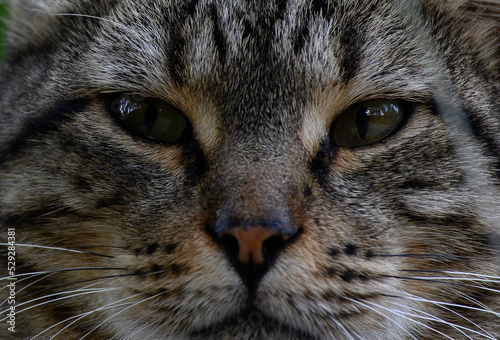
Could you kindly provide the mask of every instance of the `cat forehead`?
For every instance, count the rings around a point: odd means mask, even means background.
[[[84,72],[88,88],[98,90],[128,90],[159,93],[173,84],[189,81],[192,87],[206,87],[224,84],[233,89],[246,84],[253,84],[262,91],[287,85],[301,86],[296,83],[301,78],[303,88],[328,86],[332,81],[345,82],[364,69],[369,70],[373,78],[380,74],[404,75],[400,68],[420,67],[421,62],[406,34],[399,6],[392,1],[369,0],[319,1],[215,1],[211,0],[171,1],[94,1],[41,1],[13,0],[12,39],[18,39],[14,45],[23,48],[23,42],[32,48],[37,44],[56,45],[63,49],[62,59],[78,50],[82,50],[83,59],[67,61],[77,66],[73,70]],[[394,84],[393,89],[401,86],[386,76],[387,82]],[[463,1],[447,1],[455,6]],[[294,70],[294,79],[290,78],[290,69]],[[399,69],[387,70],[394,65]]]
[[[402,47],[401,20],[397,7],[390,1],[217,1],[201,0],[197,1],[153,1],[136,2],[128,1],[80,3],[75,7],[56,13],[65,3],[52,9],[53,16],[67,28],[76,22],[84,23],[73,27],[73,35],[79,34],[85,39],[90,38],[91,50],[87,57],[100,73],[112,70],[116,75],[114,68],[123,63],[138,66],[131,74],[150,73],[147,79],[153,79],[163,72],[175,80],[186,78],[197,84],[203,83],[207,78],[222,78],[221,71],[244,69],[253,73],[252,67],[265,68],[276,75],[280,73],[280,68],[320,76],[315,80],[352,77],[358,67],[357,63],[366,44],[380,45],[381,40],[398,40]],[[146,60],[148,70],[142,69],[136,56],[140,56],[143,65]],[[243,73],[236,77],[245,77]]]

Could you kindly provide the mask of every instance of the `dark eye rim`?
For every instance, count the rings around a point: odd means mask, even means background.
[[[400,132],[407,124],[410,118],[414,113],[418,104],[418,103],[402,99],[392,98],[375,98],[373,99],[360,101],[348,107],[347,109],[343,110],[341,114],[337,116],[331,125],[328,136],[333,147],[342,149],[346,149],[353,150],[367,148],[372,147],[381,143],[392,137]],[[332,135],[339,117],[350,109],[357,106],[374,101],[385,101],[383,100],[392,101],[398,101],[402,107],[403,115],[401,119],[398,123],[396,127],[388,134],[379,140],[365,145],[358,146],[352,147],[340,146],[336,144],[335,140]]]
[[[123,95],[132,94],[125,92],[113,92],[109,93],[102,93],[99,95],[99,99],[104,105],[109,115],[115,123],[123,131],[128,135],[135,139],[151,144],[165,146],[188,145],[192,144],[193,136],[193,129],[190,121],[184,113],[174,105],[171,104],[165,101],[167,104],[171,105],[179,111],[185,118],[187,122],[186,128],[177,142],[168,142],[159,140],[152,137],[142,135],[135,133],[122,122],[119,118],[116,112],[114,112],[111,108],[113,102]],[[158,98],[142,96],[147,99],[152,99],[163,100]]]

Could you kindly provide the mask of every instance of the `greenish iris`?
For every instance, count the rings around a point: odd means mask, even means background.
[[[357,104],[351,107],[342,113],[335,122],[331,131],[331,137],[334,143],[339,147],[352,148],[360,147],[375,143],[387,137],[399,128],[406,114],[407,106],[401,100],[373,100]]]

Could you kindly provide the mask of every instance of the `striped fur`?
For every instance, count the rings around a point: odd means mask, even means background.
[[[8,227],[16,230],[16,333],[7,331],[8,288],[0,290],[0,338],[31,339],[220,339],[500,339],[500,3],[496,0],[333,0],[329,1],[177,0],[12,0],[8,55],[0,65],[0,239],[6,255]],[[103,96],[114,91],[165,99],[185,114],[194,130],[189,144],[169,145],[147,141],[127,132],[109,116]],[[297,232],[295,238],[279,253],[256,286],[246,286],[229,258],[210,231],[235,219],[250,224],[271,222]],[[354,149],[332,146],[328,133],[335,119],[351,105],[373,99],[401,99],[412,104],[412,113],[398,131],[376,144]],[[9,283],[6,259],[0,261],[2,285]]]

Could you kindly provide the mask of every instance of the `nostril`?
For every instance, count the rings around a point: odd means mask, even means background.
[[[273,236],[263,242],[262,249],[262,253],[264,258],[268,261],[275,258],[280,250],[282,250],[290,239],[290,237],[284,237],[280,236]]]
[[[230,258],[234,259],[238,258],[239,248],[238,240],[232,235],[230,234],[226,234],[220,235],[220,233],[219,232],[218,239],[219,237],[219,242],[222,246],[224,249],[226,253]]]

